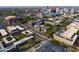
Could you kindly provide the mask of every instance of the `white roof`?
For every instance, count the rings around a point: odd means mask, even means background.
[[[71,39],[76,40],[77,39],[77,35],[76,35]]]
[[[74,42],[75,42],[78,36],[76,35],[72,38],[74,44]]]
[[[27,35],[32,34],[32,32],[28,30],[22,31],[23,34],[26,34],[27,31],[29,33]]]
[[[8,37],[3,38],[3,39],[6,44],[12,42],[16,40],[13,36],[9,36],[12,38],[9,42],[6,38]]]
[[[28,30],[26,30],[27,32],[31,34],[32,32]]]
[[[23,28],[18,25],[15,27],[21,30],[24,30],[24,28]]]
[[[72,28],[69,29],[63,33],[63,37],[70,39],[74,34],[75,33],[79,30],[78,29]]]
[[[13,31],[11,30],[16,30],[17,28],[13,26],[10,26],[6,28],[10,30]]]
[[[74,22],[72,23],[66,27],[70,26],[68,27],[74,27],[75,29],[75,27],[78,28],[79,28],[79,23],[78,22]]]
[[[8,35],[7,34],[7,33],[4,29],[0,29],[0,32],[2,36]]]

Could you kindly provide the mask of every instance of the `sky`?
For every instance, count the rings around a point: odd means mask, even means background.
[[[61,5],[66,6],[73,6],[71,5],[76,6],[78,6],[79,4],[79,0],[0,0],[0,6],[49,6],[47,5],[51,6],[55,5],[53,6],[63,6]]]

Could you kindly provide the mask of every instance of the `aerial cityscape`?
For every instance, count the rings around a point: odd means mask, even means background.
[[[69,7],[65,6],[31,6],[25,7],[27,6],[22,6],[16,7],[18,6],[14,6],[12,7],[8,6],[6,7],[0,7],[0,52],[79,52],[79,7],[77,6],[67,6]]]

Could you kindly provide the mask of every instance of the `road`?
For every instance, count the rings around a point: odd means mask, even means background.
[[[9,46],[5,48],[4,48],[3,52],[5,52],[10,50],[14,48],[16,48],[12,45],[10,46]]]

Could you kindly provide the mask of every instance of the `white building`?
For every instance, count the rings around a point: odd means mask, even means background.
[[[47,13],[51,13],[51,9],[47,9]]]
[[[7,27],[7,31],[12,34],[17,33],[15,34],[22,32],[20,31],[26,30],[18,25],[16,26],[9,26]]]
[[[53,18],[48,18],[48,20],[52,21],[53,20],[55,19]]]
[[[41,32],[46,32],[49,28],[49,27],[42,25],[41,26]]]
[[[75,9],[72,8],[70,13],[73,14],[75,13]]]
[[[61,9],[60,12],[60,14],[64,14],[63,9]]]
[[[4,36],[8,34],[4,29],[0,29],[0,33],[3,37]]]
[[[37,30],[39,32],[46,32],[49,28],[49,27],[42,25],[34,25],[35,30]]]
[[[17,29],[17,28],[13,26],[9,26],[8,28],[7,26],[7,31],[10,33],[15,30]]]
[[[58,8],[56,8],[56,13],[59,13],[60,11],[60,9]]]
[[[25,29],[20,26],[18,25],[14,27],[18,28],[19,30],[23,30]]]
[[[5,44],[9,44],[9,43],[12,43],[15,42],[17,40],[13,36],[7,36],[3,38],[3,40]],[[10,38],[7,37],[10,37]],[[10,39],[11,38],[11,39]]]
[[[40,18],[44,18],[43,17],[42,13],[38,13],[36,16]]]
[[[33,34],[31,31],[27,30],[21,32],[22,34],[26,34],[27,36]]]
[[[63,11],[66,13],[68,13],[68,9],[70,8],[63,8]]]
[[[34,29],[38,31],[39,33],[40,29],[40,26],[38,25],[34,25]]]

